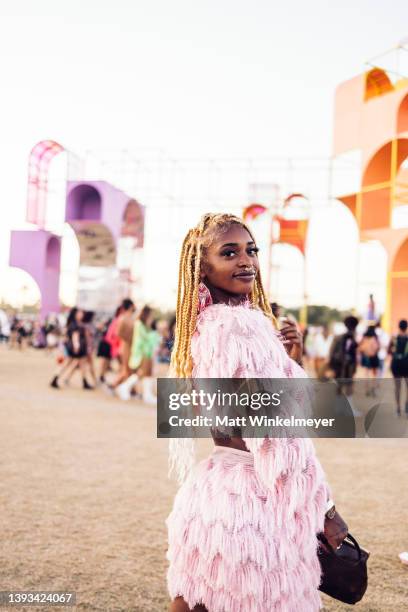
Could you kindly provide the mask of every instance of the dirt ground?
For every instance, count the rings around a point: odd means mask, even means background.
[[[68,590],[77,592],[77,610],[164,612],[168,605],[165,580],[166,564],[166,535],[164,521],[171,507],[176,485],[167,479],[167,442],[156,438],[155,410],[136,402],[123,403],[99,391],[81,391],[78,380],[73,381],[72,388],[56,391],[47,386],[55,363],[51,357],[29,350],[21,354],[0,346],[0,590]],[[408,548],[408,440],[381,439],[333,440],[317,440],[318,453],[333,489],[338,508],[348,523],[351,532],[371,553],[369,564],[369,588],[358,609],[364,612],[408,610],[408,567],[399,562],[398,553]],[[342,611],[350,608],[324,596],[325,611]],[[200,452],[205,453],[211,444],[204,440]]]

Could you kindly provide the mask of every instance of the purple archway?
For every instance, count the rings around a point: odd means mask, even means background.
[[[102,209],[102,200],[100,191],[92,185],[84,183],[76,186],[69,192],[66,203],[66,214],[65,218],[67,222],[76,221],[81,221],[85,220],[94,221],[101,221]]]
[[[21,231],[12,231],[11,236],[10,259],[10,265],[22,269],[32,276],[39,288],[41,296],[41,317],[44,318],[49,312],[59,312],[60,308],[59,297],[60,258],[61,250],[61,238],[44,230],[33,230],[29,231],[23,230]]]
[[[144,227],[144,207],[125,193],[104,181],[76,182],[67,182],[67,196],[65,206],[65,221],[71,225],[76,233],[84,256],[82,264],[93,266],[111,266],[116,264],[116,247],[121,236],[134,236],[136,247],[143,247]],[[11,235],[10,256],[10,265],[21,268],[31,275],[38,285],[41,295],[41,316],[45,316],[50,312],[60,311],[59,296],[60,261],[61,255],[61,237],[45,230],[48,174],[49,165],[54,156],[66,149],[53,140],[45,140],[34,146],[29,158],[27,213],[26,220],[38,226],[36,230],[13,231]]]

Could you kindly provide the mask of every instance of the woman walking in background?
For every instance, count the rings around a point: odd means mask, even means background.
[[[120,341],[119,353],[120,363],[120,370],[116,379],[111,388],[114,389],[126,380],[127,380],[131,373],[129,366],[130,349],[132,342],[134,322],[134,317],[135,307],[133,301],[127,298],[122,301],[120,314],[117,320],[116,330],[116,334]]]
[[[91,311],[84,311],[82,321],[83,331],[85,336],[84,341],[86,348],[85,364],[86,366],[86,373],[90,373],[92,380],[95,388],[97,384],[97,380],[94,367],[93,357],[94,349],[95,329],[92,322],[95,313]],[[78,360],[70,369],[64,380],[64,385],[65,383],[68,387],[75,372],[81,368]],[[88,385],[86,388],[91,388]]]
[[[176,318],[174,315],[167,324],[163,331],[161,340],[160,345],[157,352],[157,362],[163,366],[167,366],[170,364],[171,354],[173,348],[174,342],[174,336],[175,330]],[[167,374],[167,369],[162,371]]]
[[[95,387],[97,384],[97,378],[94,365],[95,338],[96,332],[95,327],[93,322],[95,313],[92,311],[86,311],[84,314],[83,322],[85,330],[86,350],[86,360],[87,366],[93,381]]]
[[[364,369],[365,367],[366,387],[366,396],[376,396],[377,380],[377,372],[380,364],[378,354],[380,347],[378,339],[375,330],[375,326],[369,326],[359,344],[358,349],[361,355],[361,364]]]
[[[100,371],[100,382],[106,383],[105,376],[110,366],[112,361],[117,360],[120,362],[120,356],[121,340],[118,335],[118,328],[120,319],[122,312],[122,303],[117,309],[111,322],[108,324],[106,333],[103,338],[100,344],[105,343],[100,347],[99,356],[103,359]]]
[[[152,360],[154,351],[159,344],[160,338],[157,332],[152,328],[153,320],[153,310],[146,304],[141,311],[134,325],[128,366],[132,373],[127,380],[118,387],[117,392],[119,397],[124,400],[130,399],[132,389],[135,388],[137,393],[151,404],[152,397],[149,389],[145,387],[144,380],[152,377]]]
[[[408,324],[407,320],[404,319],[399,322],[399,333],[392,339],[389,351],[392,357],[391,362],[391,370],[394,378],[396,403],[398,416],[401,416],[401,392],[402,382],[405,381],[406,398],[405,405],[405,413],[408,419],[408,332],[407,334]]]
[[[59,389],[59,380],[63,373],[67,373],[66,378],[69,379],[69,377],[78,366],[82,375],[83,389],[90,390],[94,389],[89,384],[86,378],[87,345],[86,330],[83,322],[84,314],[82,310],[75,307],[71,309],[67,321],[65,347],[68,358],[51,381],[50,386]]]
[[[330,334],[328,325],[324,324],[322,328],[317,331],[315,338],[315,354],[314,365],[315,375],[319,378],[323,378],[328,367],[328,361],[331,345],[334,338]]]
[[[105,381],[105,376],[109,369],[111,364],[112,356],[112,348],[111,344],[108,339],[108,332],[113,322],[118,315],[120,308],[118,308],[115,313],[114,317],[105,321],[101,323],[100,328],[100,338],[98,344],[97,352],[97,356],[99,360],[99,382],[104,385]]]
[[[140,379],[144,376],[150,376],[152,371],[152,360],[153,352],[159,341],[159,337],[156,331],[152,329],[153,321],[153,312],[150,306],[145,305],[142,309],[134,325],[132,345],[130,351],[129,366],[131,370],[138,372]]]
[[[320,608],[319,586],[320,576],[316,534],[323,530],[332,545],[339,546],[347,533],[346,526],[334,510],[325,477],[310,439],[241,438],[238,434],[230,437],[213,431],[215,447],[210,456],[193,469],[193,443],[188,440],[170,440],[170,461],[182,484],[176,496],[173,509],[167,520],[169,538],[168,557],[168,588],[172,600],[170,612],[272,612],[314,612]],[[217,378],[303,378],[307,375],[294,359],[300,361],[302,353],[301,336],[293,322],[286,325],[279,332],[285,343],[280,340],[261,280],[255,241],[249,230],[240,219],[231,215],[204,215],[198,226],[188,232],[182,247],[177,308],[176,338],[171,361],[171,372],[174,377]]]

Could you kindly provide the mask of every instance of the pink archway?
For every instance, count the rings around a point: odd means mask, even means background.
[[[56,155],[65,150],[60,144],[52,140],[45,140],[36,144],[31,151],[29,157],[27,209],[26,218],[27,222],[33,223],[43,230],[45,225],[46,209],[46,202],[48,183],[48,175],[49,165],[51,161]]]

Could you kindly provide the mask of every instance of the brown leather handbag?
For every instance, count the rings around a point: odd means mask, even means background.
[[[357,541],[349,533],[338,550],[334,550],[322,532],[317,535],[319,541],[318,556],[322,571],[322,577],[319,590],[336,599],[348,604],[354,604],[360,601],[366,592],[368,579],[367,574],[367,561],[370,553],[360,547]]]

